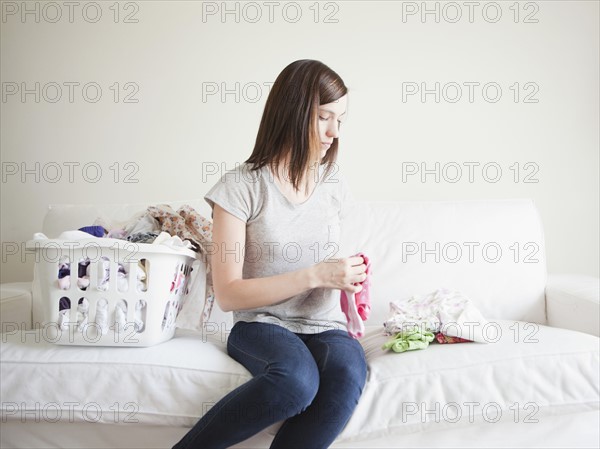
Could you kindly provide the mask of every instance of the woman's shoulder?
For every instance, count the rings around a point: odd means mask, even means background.
[[[246,162],[236,162],[233,167],[234,168],[225,169],[222,173],[220,180],[221,183],[232,184],[232,183],[239,184],[257,184],[264,175],[264,167],[258,169],[255,164]]]

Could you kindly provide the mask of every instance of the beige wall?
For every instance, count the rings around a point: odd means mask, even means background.
[[[320,59],[342,75],[351,91],[348,119],[342,130],[340,162],[358,199],[427,200],[533,197],[540,210],[545,227],[549,271],[599,274],[599,90],[599,3],[591,1],[496,2],[427,2],[425,8],[435,12],[423,15],[423,2],[227,2],[230,13],[222,16],[223,2],[122,2],[115,7],[113,2],[25,2],[31,12],[23,14],[23,2],[2,2],[1,59],[2,96],[1,127],[2,190],[1,194],[2,282],[31,279],[32,262],[13,250],[39,230],[48,203],[150,202],[201,197],[223,172],[249,156],[270,84],[287,63],[303,58]],[[420,179],[423,168],[434,171]]]

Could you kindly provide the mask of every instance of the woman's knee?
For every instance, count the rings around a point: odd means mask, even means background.
[[[324,350],[326,353],[325,361],[321,369],[321,377],[329,379],[334,379],[341,384],[348,386],[356,386],[361,392],[365,384],[368,368],[363,348],[358,341],[340,332],[334,331],[338,333],[328,336],[324,335],[323,342]]]
[[[339,382],[351,386],[356,386],[361,393],[365,384],[367,375],[367,364],[363,354],[357,350],[354,357],[349,357],[344,364],[342,359],[337,365],[333,365],[329,367],[330,371],[335,370],[336,375],[335,376]]]

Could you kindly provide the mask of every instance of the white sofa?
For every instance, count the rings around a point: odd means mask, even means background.
[[[372,260],[372,311],[362,343],[370,366],[367,383],[355,413],[333,446],[337,448],[412,447],[599,447],[599,279],[575,275],[547,276],[543,228],[536,207],[530,199],[482,201],[410,202],[358,202],[354,212],[344,224],[340,256],[362,251]],[[172,340],[149,348],[130,348],[60,346],[45,342],[40,330],[30,330],[31,307],[25,284],[3,285],[1,369],[2,421],[0,435],[2,447],[118,448],[168,448],[178,441],[210,406],[229,391],[250,379],[249,373],[226,355],[225,343],[232,316],[217,310],[204,332],[179,329]],[[402,353],[386,352],[380,346],[390,338],[382,335],[382,324],[389,314],[389,302],[431,292],[441,287],[459,290],[470,298],[488,321],[488,343],[431,344],[425,349]],[[50,236],[91,223],[100,213],[127,216],[140,206],[97,206],[51,207],[42,230]],[[235,447],[268,447],[278,423]],[[209,218],[209,210],[202,200],[187,202]]]

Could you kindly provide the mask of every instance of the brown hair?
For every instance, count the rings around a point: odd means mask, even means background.
[[[347,94],[348,90],[340,76],[320,61],[304,59],[296,61],[285,67],[273,84],[266,102],[253,151],[246,162],[254,164],[253,169],[257,170],[268,164],[275,174],[275,169],[289,154],[289,178],[295,190],[299,191],[299,183],[320,151],[321,146],[318,128],[318,109],[320,105],[334,102]],[[326,166],[325,177],[329,172],[337,159],[338,139],[335,138],[322,162]]]

